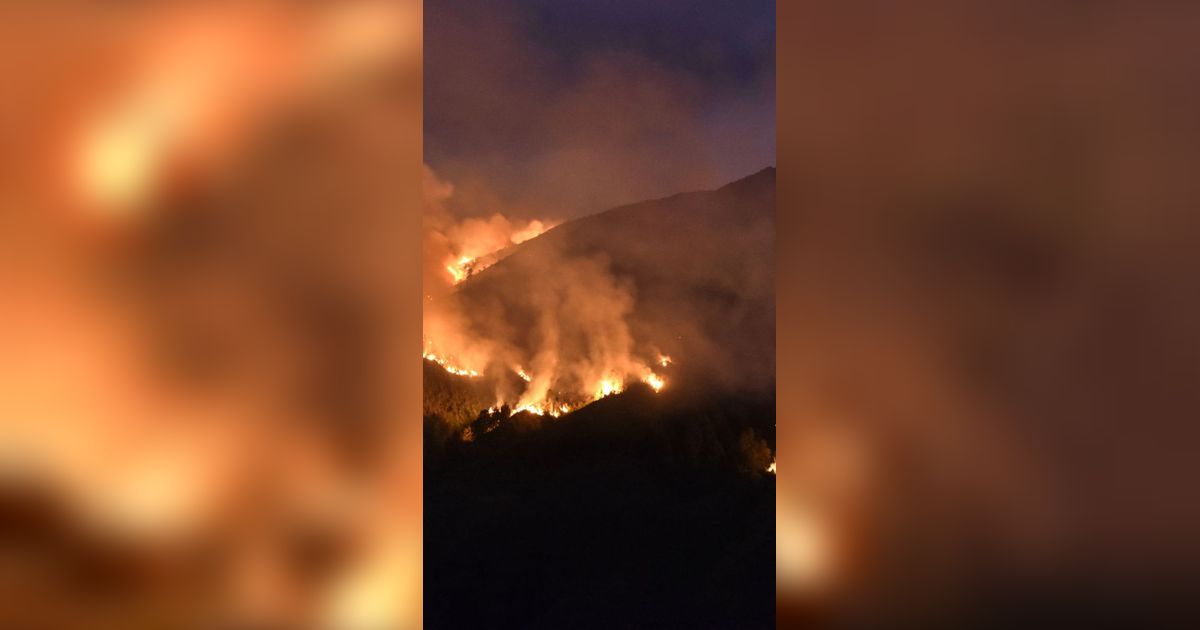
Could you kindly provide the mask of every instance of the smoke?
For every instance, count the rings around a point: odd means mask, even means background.
[[[773,233],[767,220],[709,222],[705,216],[682,217],[648,227],[622,221],[593,226],[597,242],[570,223],[555,230],[546,217],[572,219],[618,206],[688,191],[709,190],[774,163],[774,37],[772,13],[761,3],[683,12],[663,7],[626,8],[539,6],[502,1],[451,0],[428,7],[426,26],[425,140],[427,168],[425,174],[425,352],[453,372],[472,371],[496,380],[497,401],[525,405],[567,398],[589,400],[639,380],[670,389],[677,373],[695,368],[736,381],[770,382],[774,365],[769,343],[743,344],[745,337],[761,337],[769,302],[769,243]],[[554,41],[556,28],[539,28],[560,19],[570,19],[571,41]],[[657,364],[660,352],[682,361],[671,369]],[[677,33],[688,41],[661,42],[663,31]],[[510,246],[534,238],[516,255]]]
[[[766,20],[738,33],[706,7],[690,7],[685,11],[659,6],[607,10],[602,3],[548,7],[544,11],[570,13],[586,23],[558,30],[573,33],[571,42],[545,42],[559,35],[552,29],[537,29],[539,19],[555,19],[529,7],[503,1],[453,0],[428,6],[426,61],[426,160],[456,184],[460,194],[498,199],[522,216],[552,215],[572,218],[624,204],[686,191],[713,188],[774,161],[774,112],[773,21]],[[698,40],[664,42],[667,54],[646,42],[663,42],[663,31],[684,39],[690,30]],[[741,3],[739,11],[760,12],[762,3]],[[713,21],[693,29],[680,29],[681,22]],[[751,51],[747,60],[730,59],[738,50]]]
[[[497,402],[532,409],[549,409],[550,400],[582,402],[622,389],[627,381],[648,379],[653,373],[648,364],[658,356],[635,357],[635,342],[628,323],[636,302],[633,286],[614,275],[606,257],[573,254],[550,241],[514,257],[485,288],[462,282],[509,254],[506,249],[534,238],[556,223],[550,220],[511,220],[498,212],[485,217],[454,218],[455,188],[426,166],[424,184],[425,211],[424,258],[425,303],[423,331],[426,357],[436,360],[451,371],[493,376],[497,384]],[[507,377],[520,374],[521,382]],[[456,265],[466,274],[458,276]]]
[[[497,210],[486,216],[470,216],[458,218],[463,210],[459,209],[453,185],[441,179],[426,165],[423,172],[424,224],[424,253],[426,260],[423,277],[428,295],[441,294],[448,287],[458,283],[494,263],[505,248],[531,239],[557,224],[557,220],[532,220],[510,219]]]
[[[423,315],[423,341],[425,354],[429,357],[436,357],[457,369],[482,373],[498,352],[496,343],[487,338],[469,334],[473,325],[453,295],[455,286],[483,268],[503,250],[519,240],[524,241],[530,228],[543,225],[542,221],[521,223],[512,221],[499,212],[483,217],[459,217],[455,214],[457,202],[454,185],[443,180],[426,164],[423,173],[423,258],[422,277],[425,300]]]
[[[510,272],[542,279],[528,284],[531,290],[527,296],[528,317],[535,324],[526,342],[510,336],[507,347],[519,361],[528,358],[533,378],[519,404],[533,404],[545,398],[550,387],[588,399],[606,394],[605,388],[619,388],[626,380],[645,377],[649,370],[644,360],[634,357],[634,342],[628,323],[636,302],[632,286],[613,276],[606,259],[599,257],[576,257],[552,247],[539,249],[537,257],[523,257],[516,260]],[[532,276],[547,265],[552,266],[554,273]]]

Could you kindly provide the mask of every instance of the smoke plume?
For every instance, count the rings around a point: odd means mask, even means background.
[[[472,376],[489,375],[497,381],[496,402],[533,411],[558,413],[562,408],[620,391],[628,381],[645,380],[662,383],[649,366],[652,357],[638,358],[628,321],[636,300],[632,284],[615,276],[604,256],[574,255],[550,242],[514,259],[500,273],[502,278],[537,278],[518,287],[500,282],[520,298],[509,302],[501,295],[486,296],[490,290],[471,290],[466,281],[508,255],[507,249],[535,237],[556,223],[549,220],[511,220],[502,214],[457,219],[452,211],[455,188],[425,167],[425,288],[424,333],[425,355],[455,373]]]

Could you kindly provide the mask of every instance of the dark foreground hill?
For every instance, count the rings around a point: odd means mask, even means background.
[[[477,431],[472,442],[452,441],[444,455],[427,464],[425,483],[425,616],[428,627],[565,628],[659,627],[670,628],[766,628],[774,626],[774,476],[764,472],[773,444],[774,404],[759,398],[678,399],[638,386],[555,420],[523,414],[503,418],[490,432]],[[482,426],[489,418],[485,412],[474,426]]]

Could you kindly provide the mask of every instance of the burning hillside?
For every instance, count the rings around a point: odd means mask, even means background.
[[[485,216],[456,217],[451,207],[455,192],[453,185],[440,179],[427,165],[423,174],[424,222],[425,278],[427,292],[443,293],[445,289],[460,283],[502,259],[510,246],[518,245],[536,237],[556,225],[558,221],[538,219],[511,219],[498,212]]]
[[[657,393],[669,385],[664,371],[672,360],[661,348],[678,348],[685,339],[668,324],[656,331],[637,329],[661,323],[640,318],[637,299],[639,274],[615,272],[611,255],[597,246],[574,251],[570,240],[577,220],[539,238],[554,221],[511,220],[498,213],[487,219],[470,218],[457,221],[449,218],[454,189],[426,169],[426,195],[424,357],[453,375],[484,379],[494,387],[492,407],[558,417],[588,403],[622,391],[633,383],[644,383]],[[619,240],[630,227],[620,219],[609,226]],[[659,261],[646,260],[647,268],[660,265]]]
[[[454,190],[426,170],[427,219],[424,330],[425,358],[453,375],[481,380],[494,394],[487,408],[557,417],[642,382],[654,393],[669,387],[667,372],[683,376],[695,386],[715,386],[722,389],[766,391],[773,383],[773,303],[770,274],[775,171],[769,169],[716,191],[686,194],[621,208],[566,223],[547,233],[536,233],[550,222],[528,221],[524,232],[512,230],[518,223],[497,214],[487,220],[450,221],[447,208]],[[681,365],[672,356],[687,357]]]

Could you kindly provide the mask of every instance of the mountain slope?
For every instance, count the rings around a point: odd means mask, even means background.
[[[611,275],[612,285],[629,294],[629,309],[623,314],[635,347],[649,352],[656,349],[678,360],[677,370],[690,382],[761,390],[773,387],[774,363],[774,248],[775,168],[769,168],[713,191],[693,192],[621,207],[565,223],[512,249],[510,254],[461,285],[458,296],[467,310],[492,313],[481,325],[484,333],[499,337],[519,331],[536,329],[539,313],[527,297],[551,282],[576,282],[569,274],[583,275],[581,260]],[[520,338],[520,332],[514,343],[531,350],[537,340]],[[577,346],[589,352],[587,339]]]

